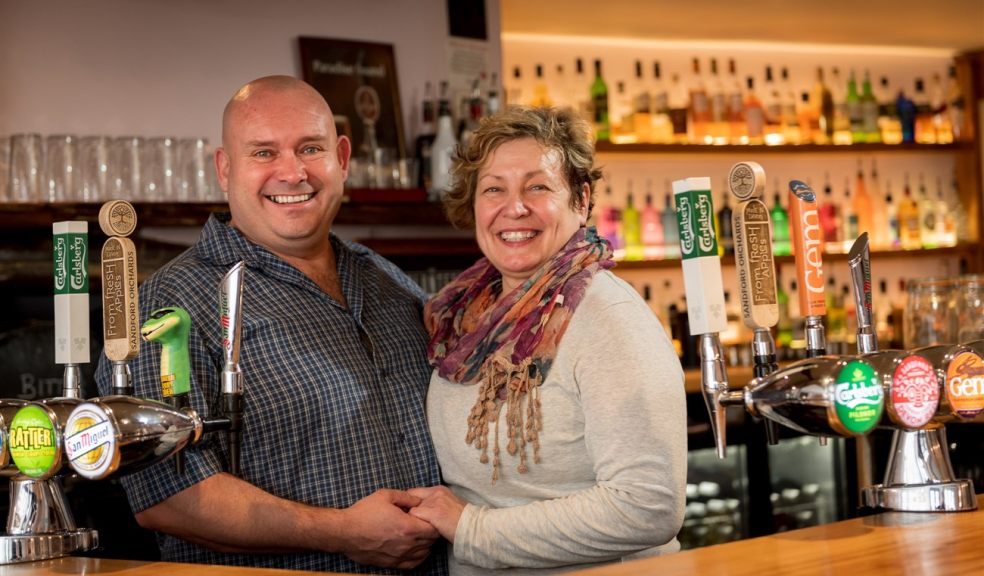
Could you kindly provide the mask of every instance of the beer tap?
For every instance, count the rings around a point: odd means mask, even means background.
[[[104,353],[112,364],[112,387],[114,394],[133,395],[133,388],[128,362],[139,354],[138,282],[135,244],[127,237],[136,227],[136,212],[131,204],[122,200],[114,200],[104,204],[100,209],[99,222],[101,229],[109,237],[102,247],[101,258],[104,343]]]
[[[868,354],[878,351],[877,337],[872,322],[872,299],[868,234],[866,231],[860,234],[851,247],[848,258],[855,302],[857,325],[856,343],[858,354]],[[873,453],[870,441],[866,438],[859,438],[857,442],[857,452],[856,456],[858,481],[860,486],[867,486],[873,484]]]
[[[230,428],[228,432],[230,456],[230,473],[239,476],[241,444],[241,433],[244,389],[243,376],[239,364],[241,333],[242,294],[245,264],[241,261],[228,271],[219,287],[220,317],[224,357],[224,361],[221,378],[224,412],[230,423]]]
[[[673,182],[687,305],[690,333],[700,337],[701,375],[703,397],[708,410],[718,458],[726,457],[726,410],[720,401],[722,395],[728,392],[728,381],[724,363],[724,356],[719,334],[727,325],[720,260],[714,228],[710,178],[690,178]]]
[[[768,208],[761,198],[764,192],[766,181],[765,171],[756,162],[741,162],[733,165],[728,178],[730,191],[739,200],[733,212],[733,230],[743,318],[745,325],[753,330],[753,342],[754,374],[756,378],[762,378],[778,369],[775,343],[770,330],[778,322],[779,312],[772,247],[772,227]],[[768,443],[773,446],[778,443],[778,427],[767,419],[764,424]]]
[[[191,319],[189,315],[184,309],[176,307],[168,307],[153,311],[141,327],[140,334],[145,341],[158,342],[162,345],[160,359],[160,381],[163,398],[178,412],[190,407],[188,396],[190,389],[190,362],[188,348],[188,339],[190,331]],[[183,455],[179,452],[175,458],[176,469],[179,474],[183,473]]]

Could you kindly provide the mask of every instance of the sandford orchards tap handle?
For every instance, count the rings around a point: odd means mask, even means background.
[[[180,410],[189,406],[190,378],[190,363],[188,347],[188,341],[191,323],[190,315],[183,309],[175,306],[155,310],[141,328],[141,335],[147,342],[159,342],[162,346],[160,360],[160,379],[163,398],[176,409]],[[176,456],[176,464],[180,474],[183,470],[183,456],[179,452]]]
[[[690,333],[700,337],[702,391],[709,414],[718,456],[724,459],[726,451],[725,407],[721,405],[720,397],[729,390],[722,347],[718,335],[727,325],[723,291],[720,259],[718,255],[710,183],[710,178],[689,178],[673,182],[687,304]]]
[[[745,325],[753,330],[753,342],[754,374],[756,378],[764,377],[778,369],[775,344],[770,330],[779,321],[779,312],[772,247],[772,227],[768,207],[761,199],[766,183],[765,172],[759,164],[752,162],[739,162],[731,168],[728,180],[731,191],[739,201],[733,212],[733,229],[736,259],[739,279],[742,312]],[[768,442],[775,445],[778,441],[778,430],[776,424],[767,420],[765,425]]]
[[[239,364],[241,333],[242,296],[245,267],[244,262],[240,262],[227,272],[219,288],[220,316],[224,355],[224,362],[221,378],[221,382],[225,414],[230,423],[228,436],[230,453],[230,474],[239,475],[241,434],[244,390],[243,377]]]
[[[799,294],[799,303],[801,315],[805,321],[806,355],[811,358],[826,354],[826,341],[822,318],[826,314],[825,299],[825,286],[822,259],[822,232],[820,226],[816,195],[809,185],[797,180],[791,180],[789,186],[790,226],[796,265],[797,280],[800,287]]]
[[[83,221],[66,221],[53,223],[54,289],[55,313],[55,362],[65,366],[62,397],[81,398],[81,374],[79,365],[90,361],[89,323],[88,238],[88,223]]]
[[[133,395],[133,390],[128,361],[138,356],[140,332],[138,309],[138,295],[137,258],[135,245],[127,236],[134,231],[136,223],[136,213],[132,205],[122,200],[114,200],[103,204],[99,214],[99,223],[102,230],[109,238],[103,245],[101,257],[104,343],[104,352],[112,364],[112,388],[114,394]]]
[[[872,322],[872,296],[868,232],[863,232],[855,241],[849,252],[848,263],[850,268],[856,306],[857,328],[857,344],[858,352],[862,354],[878,351],[877,337]]]

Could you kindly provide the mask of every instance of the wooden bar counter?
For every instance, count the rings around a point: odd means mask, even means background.
[[[979,509],[973,512],[955,513],[906,513],[890,512],[752,539],[681,552],[676,554],[576,572],[577,576],[673,576],[710,575],[719,576],[810,575],[814,574],[862,576],[905,575],[984,575],[984,509],[984,496],[978,496]],[[127,576],[155,576],[163,574],[179,576],[268,576],[307,575],[311,572],[74,557],[48,561],[0,566],[0,576],[35,576],[57,574],[71,574]]]

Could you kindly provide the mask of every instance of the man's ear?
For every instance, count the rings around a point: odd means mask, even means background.
[[[223,147],[220,147],[215,150],[214,161],[218,183],[223,192],[228,195],[229,189],[228,190],[229,182],[230,160]]]

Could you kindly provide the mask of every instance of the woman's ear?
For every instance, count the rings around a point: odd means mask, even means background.
[[[579,211],[579,222],[582,227],[587,224],[589,210],[590,192],[590,185],[587,183],[583,183],[581,189],[581,201]]]

